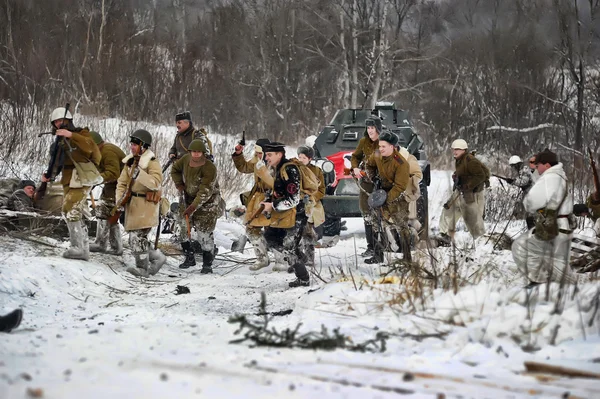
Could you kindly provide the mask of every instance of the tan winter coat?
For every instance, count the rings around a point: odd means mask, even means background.
[[[237,154],[233,153],[232,158],[235,166],[238,171],[246,174],[253,173],[254,177],[255,183],[248,197],[248,202],[246,206],[246,212],[245,217],[246,223],[254,215],[260,206],[260,202],[264,201],[265,197],[265,191],[273,189],[274,178],[270,173],[267,166],[255,156],[249,160],[245,160],[243,153]],[[257,227],[265,226],[269,226],[272,222],[262,213],[250,221],[249,225]]]
[[[148,149],[144,153],[140,158],[139,164],[140,172],[132,187],[132,197],[125,210],[125,230],[130,231],[154,227],[158,224],[159,204],[147,201],[145,197],[146,192],[160,190],[163,178],[160,163],[156,160],[153,152]],[[132,172],[132,166],[127,166],[127,163],[132,157],[131,153],[122,160],[125,165],[117,182],[117,200],[121,199],[125,192]]]

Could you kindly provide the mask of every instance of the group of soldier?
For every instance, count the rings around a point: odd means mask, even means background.
[[[169,162],[162,168],[151,148],[152,136],[147,130],[137,130],[130,134],[129,154],[105,140],[96,132],[74,126],[71,113],[66,108],[56,108],[51,115],[51,122],[57,141],[51,152],[61,160],[41,177],[44,185],[60,173],[64,196],[61,210],[69,231],[70,247],[62,254],[66,258],[88,260],[90,251],[123,255],[123,247],[119,214],[124,213],[123,225],[136,263],[127,269],[133,275],[146,277],[156,274],[166,261],[165,255],[148,241],[149,232],[160,223],[163,175],[172,163],[170,175],[179,194],[179,237],[185,258],[179,267],[185,269],[196,265],[196,255],[201,254],[201,274],[211,274],[216,251],[214,235],[217,219],[225,211],[225,203],[220,193],[217,168],[213,162],[213,147],[206,130],[194,128],[190,112],[175,115],[177,134],[169,154]],[[246,208],[244,219],[247,237],[252,244],[256,259],[249,269],[255,271],[270,266],[269,251],[276,255],[273,270],[286,270],[295,273],[296,279],[288,284],[293,287],[310,285],[310,269],[315,263],[315,247],[325,215],[321,200],[327,191],[322,170],[311,162],[316,154],[308,144],[298,148],[297,157],[287,158],[285,144],[261,138],[255,142],[251,159],[244,158],[244,141],[236,145],[231,159],[239,173],[254,174],[253,188],[240,196]],[[374,115],[365,120],[365,131],[350,159],[351,167],[348,171],[360,186],[359,203],[364,222],[367,244],[365,264],[383,263],[385,251],[401,252],[405,261],[412,261],[411,252],[423,228],[417,217],[417,202],[423,175],[417,159],[399,144],[399,137],[385,127],[378,116]],[[568,260],[573,229],[573,202],[562,165],[553,151],[545,150],[530,158],[527,166],[516,154],[508,160],[514,177],[501,178],[522,190],[514,214],[527,220],[528,230],[513,243],[514,262],[533,284],[551,280],[572,281]],[[489,186],[490,171],[469,149],[466,140],[456,139],[451,146],[455,164],[452,195],[444,205],[440,221],[438,242],[443,245],[452,244],[457,221],[462,218],[476,245],[484,234],[485,188]],[[95,242],[89,243],[84,217],[92,187],[102,184],[102,193],[94,209],[97,225]],[[10,199],[16,210],[28,210],[34,207],[35,183],[26,179]],[[588,200],[586,207],[600,231],[600,199],[595,192]]]

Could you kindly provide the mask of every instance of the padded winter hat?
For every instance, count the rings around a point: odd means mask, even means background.
[[[187,120],[190,122],[192,122],[191,115],[190,111],[186,111],[176,114],[175,119],[175,121],[186,120]]]
[[[35,190],[35,183],[31,180],[21,180],[20,185],[19,183],[19,188],[22,189],[23,189],[28,186],[32,186]]]
[[[303,154],[310,159],[313,159],[314,157],[314,149],[308,146],[304,145],[300,146],[299,146],[297,150],[298,155]]]
[[[535,155],[535,163],[538,164],[549,164],[552,166],[558,164],[558,158],[556,154],[548,149],[545,149],[545,150]]]
[[[101,136],[98,132],[94,131],[90,131],[90,135],[92,138],[95,144],[98,145],[104,142],[103,138]]]
[[[203,141],[198,139],[194,139],[190,144],[188,148],[189,152],[194,151],[205,153],[206,151],[206,147]]]
[[[384,141],[394,146],[398,145],[398,136],[391,132],[387,131],[386,131],[379,136],[379,142]]]
[[[264,145],[263,148],[265,153],[268,152],[281,152],[285,154],[285,146],[283,143],[277,142],[271,142],[269,143]]]
[[[366,127],[371,126],[375,126],[376,129],[379,135],[382,133],[382,122],[380,118],[376,116],[371,116],[365,120],[365,125]]]

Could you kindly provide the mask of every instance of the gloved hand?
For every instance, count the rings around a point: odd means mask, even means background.
[[[448,202],[447,202],[443,204],[443,208],[444,208],[448,210],[450,207]]]
[[[190,216],[195,212],[196,208],[196,206],[192,204],[193,205],[189,205],[184,212],[185,217],[186,216]]]
[[[176,188],[181,195],[185,189],[185,185],[183,184],[178,184],[180,185],[176,185]]]
[[[265,167],[265,163],[262,159],[258,161],[257,161],[255,165],[255,167],[257,170],[263,168],[261,167]]]

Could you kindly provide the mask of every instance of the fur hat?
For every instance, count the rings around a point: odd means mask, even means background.
[[[384,141],[394,146],[398,145],[398,136],[390,131],[387,131],[379,135],[379,142]]]
[[[269,143],[264,145],[263,148],[265,153],[268,152],[281,152],[285,154],[285,146],[283,143],[277,142],[271,142]]]
[[[371,126],[375,126],[377,132],[380,134],[382,133],[382,122],[380,118],[376,116],[370,116],[372,117],[368,117],[365,121],[365,125],[366,127]]]
[[[190,111],[186,111],[176,114],[175,119],[175,121],[186,120],[187,120],[190,122],[192,122],[191,115]]]
[[[298,155],[303,154],[308,158],[311,159],[315,158],[314,157],[314,149],[308,146],[304,145],[300,146],[299,146],[297,150]]]
[[[258,138],[260,139],[256,140],[255,145],[255,152],[259,152],[263,153],[267,151],[264,150],[264,146],[270,143],[270,140],[267,138]],[[258,149],[256,147],[260,147],[262,151],[258,151]]]
[[[31,180],[21,180],[20,185],[19,183],[19,188],[22,189],[23,189],[28,186],[31,186],[35,188],[36,187],[34,182]]]

